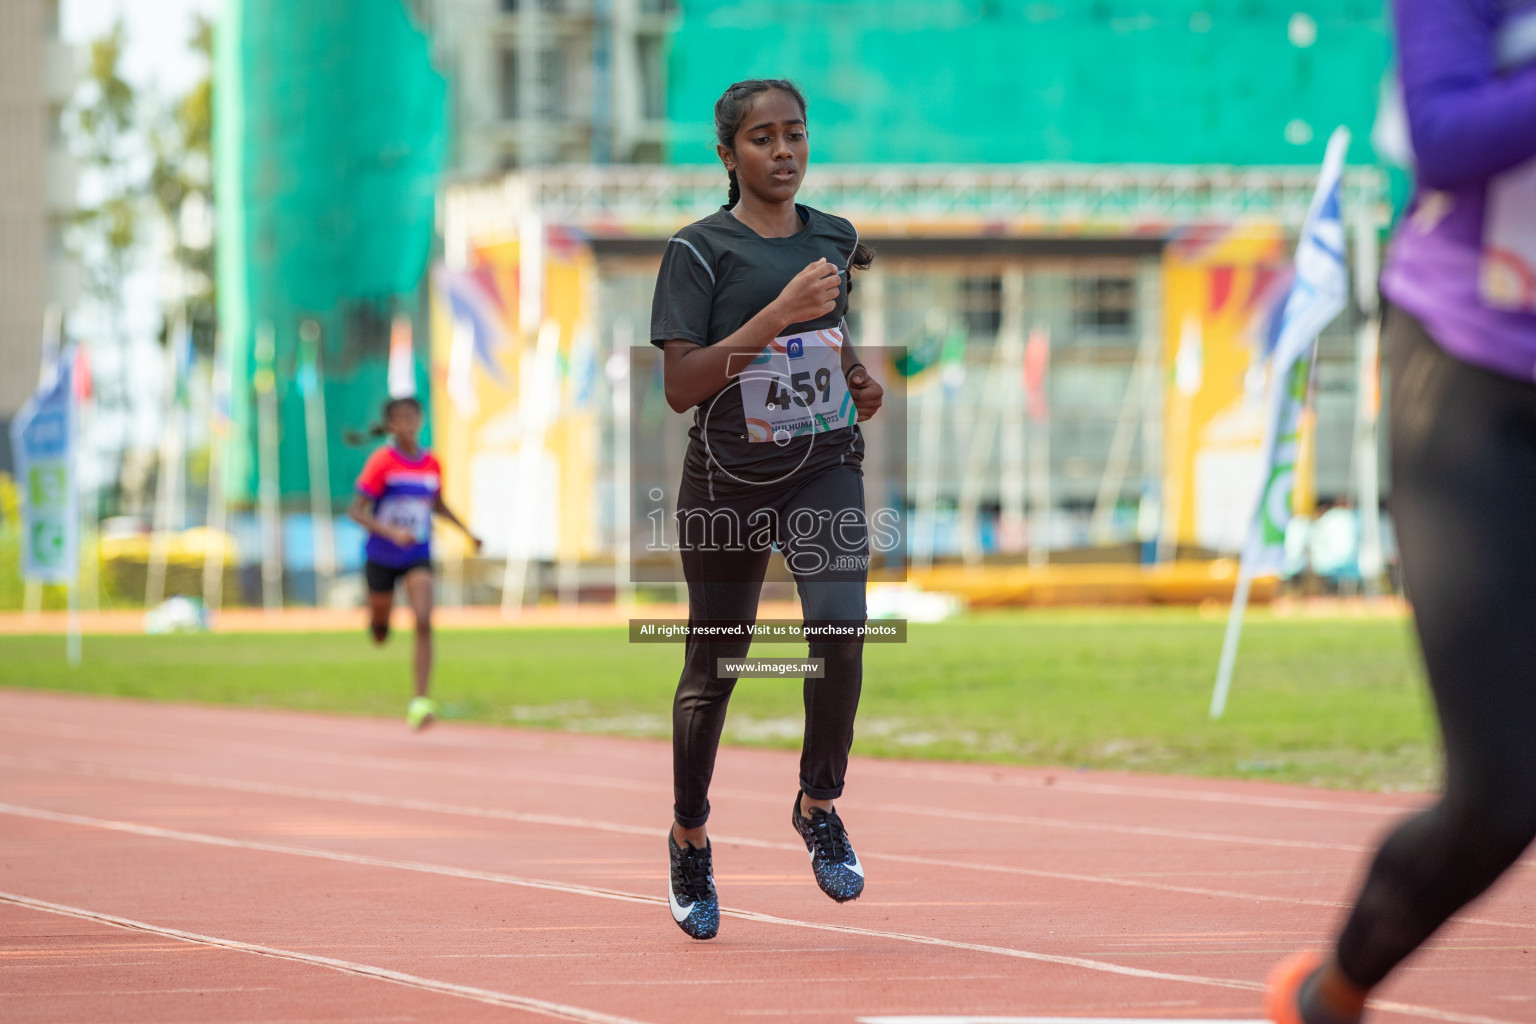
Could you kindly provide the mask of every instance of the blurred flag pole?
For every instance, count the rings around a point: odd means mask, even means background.
[[[230,428],[230,409],[232,384],[227,346],[223,334],[215,335],[210,394],[210,444],[207,495],[208,507],[206,518],[210,539],[205,551],[203,571],[203,604],[211,620],[221,609],[226,552],[225,547],[227,507],[223,478]]]
[[[1371,210],[1363,207],[1354,212],[1355,260],[1355,286],[1358,305],[1364,315],[1357,339],[1358,370],[1357,407],[1354,462],[1357,491],[1357,513],[1360,518],[1359,568],[1365,595],[1378,596],[1384,564],[1381,537],[1378,437],[1380,405],[1379,339],[1381,326],[1377,282],[1379,271],[1378,237]]]
[[[67,390],[67,490],[65,514],[66,518],[69,581],[67,594],[66,659],[68,666],[79,666],[82,660],[82,628],[80,603],[81,549],[81,521],[79,475],[80,402],[74,379],[75,361],[73,351],[60,351],[61,370],[69,376],[61,383]],[[63,342],[61,317],[58,341]],[[62,361],[68,358],[67,367]]]
[[[184,312],[172,325],[165,355],[165,378],[168,396],[161,428],[156,494],[149,561],[147,568],[145,607],[152,610],[163,602],[171,533],[182,526],[178,514],[181,503],[183,450],[185,380],[191,356],[191,329]]]
[[[940,454],[942,398],[937,381],[929,380],[917,397],[918,465],[918,477],[913,497],[913,520],[908,542],[912,552],[911,564],[915,568],[926,569],[932,565],[936,525],[934,521],[938,482],[936,468]],[[940,311],[932,310],[929,315],[929,330],[945,330]]]
[[[50,305],[45,311],[41,347],[41,356],[39,368],[39,392],[53,379],[57,373],[59,356],[62,345],[62,313],[58,306]],[[24,614],[30,617],[41,613],[42,598],[42,584],[30,575],[25,575],[23,603]],[[17,480],[24,479],[18,467]]]
[[[1030,509],[1028,540],[1028,563],[1033,569],[1047,565],[1049,548],[1049,524],[1051,513],[1049,377],[1050,340],[1047,328],[1036,326],[1030,333],[1025,347],[1024,364],[1027,409],[1032,428],[1029,447]]]
[[[942,440],[946,377],[963,379],[963,368],[956,357],[963,356],[963,336],[937,306],[928,312],[927,327],[929,334],[942,339],[929,362],[914,372],[923,375],[925,385],[918,397],[918,477],[913,502],[913,519],[910,540],[913,567],[925,569],[932,566],[938,535],[938,497],[943,467]]]
[[[452,309],[450,300],[445,297],[443,301],[448,307],[450,338],[445,392],[449,398],[455,419],[466,421],[476,413],[479,405],[472,374],[473,368],[476,328],[469,318],[457,315]],[[461,537],[455,536],[453,541],[446,549],[443,595],[444,604],[461,607],[465,602],[465,570],[467,546]],[[455,451],[464,453],[456,461],[463,466],[469,463],[469,430],[467,425],[443,438],[434,437],[434,442],[445,447],[451,438],[454,442]],[[446,424],[448,420],[445,415],[440,421]]]
[[[1004,553],[1015,554],[1024,549],[1027,535],[1026,502],[1026,420],[1023,405],[1016,401],[1005,401],[1000,414],[999,473],[1000,503],[998,547]],[[1025,277],[1022,269],[1012,269],[1004,275],[1002,285],[1002,328],[1006,333],[1002,342],[1007,351],[1007,360],[1004,371],[1008,380],[1022,380],[1025,354]]]
[[[559,502],[558,494],[541,494],[540,487],[544,482],[545,446],[550,426],[558,413],[559,391],[558,349],[560,330],[559,322],[550,317],[544,321],[538,332],[532,370],[532,402],[528,405],[526,426],[521,441],[518,458],[520,518],[528,535],[519,542],[515,528],[511,533],[507,560],[504,571],[502,613],[506,617],[519,617],[525,600],[534,548],[541,525],[538,511],[541,502]]]
[[[1190,424],[1193,400],[1203,386],[1203,328],[1198,315],[1189,312],[1181,323],[1180,334],[1175,354],[1174,380],[1176,396],[1170,432],[1172,440],[1170,446],[1176,460],[1173,467],[1174,478],[1162,503],[1165,513],[1162,519],[1156,560],[1159,564],[1177,561],[1179,533],[1183,511],[1183,496],[1190,483],[1185,454],[1190,447]]]
[[[998,434],[1009,381],[1018,379],[1008,375],[1008,367],[1018,361],[1014,349],[1022,349],[1021,328],[1016,330],[1008,315],[1009,302],[1005,294],[1003,301],[1003,315],[981,391],[980,406],[973,419],[957,506],[957,534],[964,563],[968,565],[980,564],[983,546],[979,509],[983,485],[993,477],[987,472],[998,445]],[[1005,293],[1014,282],[1015,275],[1011,273],[1002,281]],[[964,402],[956,402],[957,407],[963,407]]]
[[[281,610],[283,603],[282,591],[281,530],[279,481],[280,464],[278,406],[275,381],[275,332],[270,320],[260,324],[256,332],[254,385],[256,390],[258,450],[258,498],[261,544],[263,608],[269,612]]]
[[[1161,516],[1164,452],[1164,407],[1166,398],[1162,378],[1163,343],[1161,271],[1156,265],[1144,265],[1138,277],[1138,317],[1142,326],[1143,338],[1148,341],[1151,352],[1149,369],[1144,379],[1141,406],[1141,484],[1137,513],[1136,537],[1141,550],[1140,562],[1144,566],[1154,563]]]
[[[1111,443],[1105,471],[1095,501],[1089,529],[1091,543],[1103,545],[1114,543],[1114,519],[1139,424],[1143,406],[1150,388],[1146,379],[1150,375],[1155,383],[1159,350],[1155,333],[1144,326]]]
[[[93,612],[100,610],[99,510],[94,479],[87,485],[78,465],[76,471],[79,490],[80,515],[81,572],[82,604]],[[77,341],[74,346],[73,383],[76,406],[76,445],[83,463],[85,440],[90,435],[92,405],[94,396],[92,371],[88,345],[83,341]]]
[[[548,392],[559,383],[553,374],[558,342],[558,323],[544,319],[544,298],[546,228],[542,217],[532,209],[522,210],[518,230],[518,331],[523,339],[535,339],[531,381],[521,385],[525,396],[532,399],[523,415],[524,424],[517,461],[519,478],[518,496],[509,509],[512,517],[503,576],[501,612],[504,617],[518,617],[525,599],[533,536],[518,537],[519,525],[529,535],[537,528],[533,513],[541,496],[537,494],[547,422],[553,396]]]
[[[321,327],[317,321],[307,318],[300,326],[300,358],[297,381],[304,402],[316,584],[316,605],[329,608],[335,579],[335,542],[329,468],[325,400],[320,358]]]
[[[1342,125],[1330,136],[1318,183],[1295,250],[1295,277],[1282,312],[1278,337],[1271,355],[1268,376],[1269,407],[1262,450],[1261,488],[1243,551],[1210,708],[1211,718],[1219,719],[1225,710],[1252,578],[1259,572],[1277,569],[1284,557],[1284,535],[1292,513],[1300,424],[1310,389],[1311,369],[1319,333],[1346,307],[1348,276],[1345,260],[1345,233],[1341,210],[1341,178],[1351,135]]]
[[[631,489],[633,485],[631,458],[631,397],[630,392],[631,354],[635,333],[633,321],[625,316],[614,321],[612,329],[612,351],[606,368],[611,388],[615,437],[614,445],[615,603],[625,607],[633,607],[635,600],[635,586],[630,576],[631,538]]]
[[[565,391],[571,412],[578,412],[589,399],[593,384],[589,375],[595,364],[597,339],[590,321],[577,321],[573,329],[563,385],[557,380],[556,387]],[[557,512],[558,535],[557,542],[556,585],[558,602],[562,605],[579,605],[580,591],[580,560],[582,539],[574,528],[568,527],[565,515]],[[589,310],[596,304],[589,293],[584,304]],[[557,495],[556,502],[564,502],[563,496]]]
[[[415,398],[417,393],[413,338],[410,318],[404,314],[398,314],[392,319],[388,369],[387,387],[390,399]]]

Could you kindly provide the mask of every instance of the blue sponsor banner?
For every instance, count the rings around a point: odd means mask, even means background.
[[[28,582],[64,584],[75,581],[78,567],[79,519],[75,469],[76,427],[74,419],[72,357],[67,351],[58,360],[51,380],[45,382],[12,422],[10,433],[21,503],[22,571]]]

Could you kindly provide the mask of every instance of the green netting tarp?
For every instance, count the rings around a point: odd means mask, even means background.
[[[280,488],[286,500],[309,494],[309,475],[299,357],[301,324],[311,319],[320,326],[321,375],[328,425],[331,492],[344,503],[367,450],[342,443],[343,432],[366,427],[384,399],[391,320],[402,313],[414,320],[419,393],[427,399],[424,282],[432,241],[435,193],[447,148],[447,84],[432,64],[430,43],[399,0],[227,0],[218,30],[216,109],[220,322],[234,364],[233,423],[229,485],[232,501],[249,502],[256,493],[255,339],[262,324],[272,325],[281,429]]]
[[[713,162],[712,105],[730,82],[749,77],[791,77],[804,88],[810,101],[813,154],[818,161],[849,163],[968,163],[1055,162],[1264,165],[1319,162],[1330,130],[1343,123],[1354,131],[1353,161],[1374,162],[1368,138],[1391,48],[1381,0],[1286,0],[684,0],[669,56],[669,160],[684,164]]]

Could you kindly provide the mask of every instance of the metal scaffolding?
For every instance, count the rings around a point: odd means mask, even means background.
[[[657,0],[409,0],[433,38],[436,61],[455,84],[451,99],[455,132],[452,167],[471,174],[584,160],[600,164],[660,159],[665,138],[665,46],[675,18],[675,5]]]

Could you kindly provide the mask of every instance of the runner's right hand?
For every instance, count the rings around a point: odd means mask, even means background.
[[[824,258],[809,265],[796,275],[782,291],[776,300],[787,324],[801,323],[819,318],[831,312],[835,307],[841,284],[838,268]]]
[[[404,527],[388,527],[384,532],[386,539],[401,547],[410,547],[416,545],[416,538],[414,532]]]

